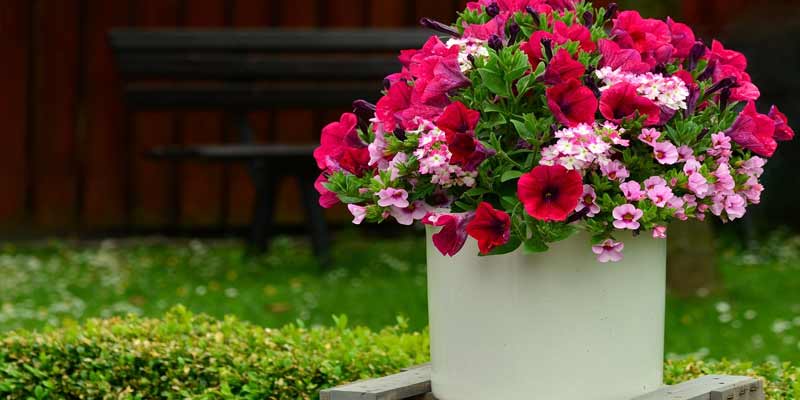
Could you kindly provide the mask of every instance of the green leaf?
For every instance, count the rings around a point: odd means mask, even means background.
[[[517,238],[511,238],[505,245],[497,247],[489,253],[485,255],[480,256],[490,256],[507,254],[515,251],[521,246],[522,242]]]
[[[479,68],[478,71],[481,76],[483,83],[489,90],[498,95],[505,97],[510,97],[510,94],[502,75],[494,71],[487,68]]]
[[[534,237],[525,241],[524,246],[525,251],[529,253],[539,253],[546,252],[549,248],[545,242],[541,240],[541,238],[534,236]]]
[[[501,177],[500,181],[502,182],[506,182],[511,180],[516,179],[523,175],[523,172],[519,171],[512,170],[508,171],[507,171],[501,175]]]

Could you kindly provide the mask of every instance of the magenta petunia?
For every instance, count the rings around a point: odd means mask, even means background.
[[[576,208],[584,191],[581,175],[576,171],[567,169],[559,165],[552,166],[537,166],[530,172],[519,178],[517,196],[525,207],[526,212],[535,219],[546,221],[564,221]]]
[[[780,141],[789,141],[793,139],[795,134],[792,128],[788,124],[788,119],[785,114],[780,111],[777,107],[773,105],[770,110],[768,114],[769,117],[772,118],[775,123],[775,129],[774,136],[775,140]]]
[[[547,89],[546,94],[548,106],[559,123],[569,127],[574,127],[582,123],[593,124],[598,105],[598,101],[592,90],[585,86],[575,78]]]
[[[579,79],[585,74],[585,66],[578,61],[574,60],[568,51],[564,49],[559,49],[547,67],[544,77],[545,83],[552,85],[559,84],[574,79]]]
[[[639,221],[643,215],[643,211],[630,204],[625,204],[614,208],[612,214],[614,218],[613,226],[618,229],[624,229],[635,230],[639,229],[640,225]]]
[[[509,242],[511,222],[510,217],[506,212],[496,209],[486,202],[483,202],[478,205],[474,218],[467,224],[466,228],[467,234],[477,240],[480,252],[485,255],[491,252],[495,248],[503,245]]]
[[[619,83],[604,91],[601,96],[600,101],[600,112],[605,118],[618,124],[625,120],[631,119],[640,116],[645,116],[644,125],[651,126],[656,124],[660,121],[661,110],[654,102],[638,94],[635,86],[629,83]]]
[[[774,137],[776,128],[774,120],[768,116],[758,113],[754,102],[750,101],[745,107],[733,124],[724,134],[732,138],[735,142],[759,155],[766,157],[771,157],[777,148],[777,143]]]
[[[466,227],[475,215],[473,211],[468,213],[446,214],[430,214],[422,220],[425,224],[442,228],[437,233],[432,235],[432,240],[434,245],[440,252],[443,255],[452,257],[458,253],[463,247],[467,238],[467,234]]]

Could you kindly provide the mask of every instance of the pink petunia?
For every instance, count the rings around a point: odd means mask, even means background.
[[[354,218],[352,222],[353,224],[360,225],[366,217],[366,207],[360,206],[353,204],[349,204],[347,207],[350,212]]]
[[[657,142],[653,145],[654,155],[659,164],[666,165],[670,165],[675,164],[678,160],[679,155],[676,146],[670,142],[666,141],[662,142]]]
[[[591,185],[585,184],[583,187],[584,191],[582,196],[578,204],[575,209],[575,212],[580,212],[584,210],[584,209],[588,209],[587,217],[593,217],[600,212],[600,208],[596,202],[597,197],[594,189]]]
[[[625,204],[615,208],[612,213],[615,220],[613,223],[614,227],[618,229],[623,229],[636,230],[640,228],[640,224],[638,221],[643,217],[643,211],[630,204]]]
[[[639,140],[651,146],[653,146],[660,137],[661,133],[654,129],[648,128],[644,128],[642,132],[638,137]]]
[[[468,235],[465,228],[474,217],[474,212],[469,213],[447,214],[430,214],[423,218],[422,222],[427,225],[442,227],[440,231],[432,236],[432,240],[435,246],[440,252],[443,255],[452,257],[462,249],[466,241]]]
[[[741,218],[745,215],[746,211],[746,201],[742,196],[737,194],[733,194],[726,197],[724,203],[725,211],[728,217],[731,221],[736,219]]]
[[[689,176],[688,183],[688,187],[691,192],[698,198],[702,199],[706,197],[710,194],[710,186],[707,179],[700,173],[694,173]]]
[[[634,181],[629,181],[620,185],[620,188],[628,201],[635,202],[646,198],[646,192],[642,190],[641,186],[638,182]]]
[[[419,220],[426,216],[430,212],[430,207],[422,201],[416,201],[407,207],[403,208],[392,206],[389,213],[394,217],[399,224],[408,226],[413,224],[414,220]]]
[[[644,181],[644,186],[647,191],[651,190],[657,186],[662,185],[667,185],[667,183],[665,179],[659,176],[652,176]]]
[[[694,156],[692,148],[686,145],[681,145],[683,146],[678,147],[677,152],[678,150],[678,161],[681,162],[687,162],[694,159]]]
[[[408,196],[408,192],[403,189],[387,188],[379,191],[377,194],[379,198],[378,205],[382,207],[389,207],[393,206],[403,208],[409,207]]]
[[[624,244],[621,242],[617,242],[611,239],[608,239],[599,244],[592,246],[593,253],[597,255],[597,260],[602,263],[613,262],[618,262],[622,260],[623,256],[622,252],[624,248]]]
[[[667,227],[663,226],[656,226],[653,230],[652,234],[653,238],[660,239],[666,239],[667,237]]]
[[[613,181],[616,180],[621,182],[630,176],[628,171],[623,164],[619,161],[615,160],[601,165],[601,173],[609,179]]]
[[[658,185],[653,188],[648,190],[647,193],[648,197],[657,207],[661,208],[665,207],[670,200],[675,196],[672,191],[667,185]]]

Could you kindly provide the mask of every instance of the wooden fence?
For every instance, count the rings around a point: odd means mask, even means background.
[[[250,217],[254,192],[243,168],[183,163],[174,165],[147,160],[141,154],[153,146],[172,143],[203,143],[235,140],[235,133],[224,128],[227,116],[216,112],[161,112],[127,113],[120,95],[120,85],[106,34],[113,27],[194,28],[313,27],[397,27],[414,25],[421,15],[452,23],[456,10],[463,8],[465,0],[30,0],[3,0],[0,6],[0,53],[3,57],[0,90],[0,232],[4,236],[47,233],[124,231],[168,229],[221,228],[244,225]],[[313,142],[323,122],[336,116],[333,112],[286,111],[254,113],[251,117],[262,141]],[[692,19],[719,19],[744,0],[683,1],[680,13]],[[298,223],[303,216],[296,207],[297,190],[288,182],[282,187],[279,203],[279,223]]]

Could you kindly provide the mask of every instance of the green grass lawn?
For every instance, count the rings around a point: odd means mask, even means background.
[[[352,324],[378,328],[396,323],[397,316],[407,317],[412,329],[422,329],[427,323],[424,242],[418,237],[379,238],[350,232],[338,235],[334,248],[335,266],[329,271],[321,272],[304,241],[287,238],[274,240],[271,251],[263,257],[247,257],[238,241],[200,242],[127,241],[90,244],[5,245],[0,252],[0,331],[23,328],[38,329],[85,319],[130,313],[157,317],[176,304],[185,304],[190,310],[220,317],[229,313],[261,325],[275,327],[300,320],[304,325],[332,324],[332,314],[347,314]],[[697,353],[701,356],[759,361],[770,360],[800,361],[800,238],[774,236],[752,251],[744,251],[736,245],[724,245],[719,255],[724,288],[718,293],[687,299],[669,298],[667,314],[667,352],[675,354]]]

